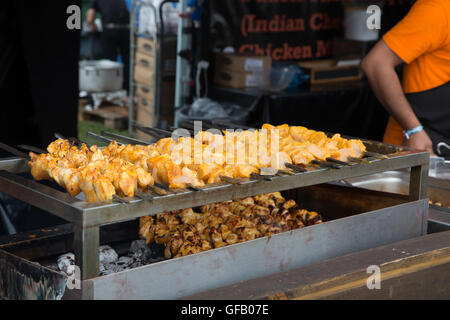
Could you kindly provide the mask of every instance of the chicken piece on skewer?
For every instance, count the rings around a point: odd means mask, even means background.
[[[169,170],[169,182],[170,180],[169,187],[172,188],[185,188],[189,185],[195,186],[196,187],[200,187],[205,185],[203,181],[199,180],[196,172],[186,167],[182,167],[181,172],[177,169],[173,170]],[[171,168],[174,169],[174,167]]]
[[[162,155],[171,153],[173,148],[177,143],[176,141],[169,137],[170,138],[164,138],[157,141],[154,146],[157,151]]]
[[[89,148],[84,144],[82,146],[82,151],[85,150],[86,150],[86,154],[89,161],[89,162],[93,162],[105,160],[105,158],[101,150],[95,145],[94,145]]]
[[[104,201],[112,199],[116,192],[115,188],[110,179],[109,179],[102,175],[101,171],[99,168],[87,166],[79,171],[80,188],[83,192],[88,202]]]
[[[302,146],[295,144],[294,144],[285,148],[283,151],[287,153],[294,164],[301,164],[305,165],[310,163],[311,161],[315,159],[314,155],[305,148]]]
[[[54,166],[51,170],[51,177],[61,186],[67,190],[69,194],[73,197],[77,195],[81,192],[80,181],[79,170],[75,168],[67,168]]]
[[[88,156],[88,152],[79,149],[75,146],[70,144],[68,140],[58,139],[48,145],[47,150],[51,156],[59,158],[64,158],[68,160],[76,167],[82,166],[87,164],[90,160]]]
[[[259,171],[260,170],[256,167],[251,165],[243,164],[236,164],[234,167],[234,178],[249,178],[252,173],[258,173]]]
[[[57,158],[56,158],[49,154],[43,154],[37,155],[32,152],[29,153],[31,159],[28,163],[31,169],[31,173],[34,179],[41,180],[50,179],[50,174],[51,168],[57,166]]]
[[[275,126],[265,123],[262,127],[263,131],[265,129],[270,134],[274,132],[273,130],[277,130],[278,132],[279,137],[282,138],[287,137],[289,134],[290,129],[289,125],[285,124],[277,126]]]
[[[202,186],[204,185],[203,181],[199,180],[196,172],[186,167],[183,167],[174,163],[169,155],[164,155],[148,159],[147,163],[149,172],[151,172],[156,181],[163,184],[168,184],[170,188],[186,188],[187,185],[190,184],[194,186]]]
[[[126,145],[125,147],[121,148],[121,150],[114,155],[124,160],[128,161],[143,168],[143,169],[148,170],[147,163],[147,159],[159,156],[160,154],[154,146]]]
[[[353,139],[348,140],[343,138],[338,134],[336,134],[330,139],[337,142],[337,146],[339,150],[334,152],[331,156],[336,159],[343,161],[347,161],[348,157],[352,157],[359,158],[363,155],[361,154],[366,151],[366,147],[361,140]]]
[[[119,195],[126,196],[130,197],[134,195],[137,188],[137,176],[136,172],[132,171],[129,166],[120,159],[114,158],[107,163],[105,167],[102,171],[103,175],[111,180]]]
[[[65,188],[71,196],[75,196],[80,193],[78,170],[74,166],[72,163],[65,159],[59,159],[47,154],[42,154],[38,156],[31,152],[30,153],[31,161],[28,163],[31,168],[31,174],[36,180],[53,179],[61,186]]]
[[[210,183],[219,182],[220,180],[218,176],[223,175],[224,171],[221,166],[214,164],[203,163],[201,164],[197,164],[189,166],[189,170],[190,169],[196,172],[197,172],[197,177],[203,181],[205,183]]]

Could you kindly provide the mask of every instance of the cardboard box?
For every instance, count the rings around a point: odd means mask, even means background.
[[[221,53],[217,53],[216,56],[215,66],[216,70],[223,71],[249,72],[261,72],[266,71],[271,69],[272,65],[272,61],[271,57],[267,56],[255,56],[235,54]]]
[[[140,125],[147,126],[151,127],[156,125],[157,124],[156,119],[154,119],[153,111],[153,107],[139,105],[139,103],[136,107],[136,120]],[[147,134],[139,130],[136,130],[136,137],[142,140],[147,141],[152,137]]]
[[[270,72],[266,71],[258,72],[244,72],[228,71],[224,71],[216,70],[214,76],[214,83],[218,85],[227,87],[236,88],[267,88],[270,83]]]
[[[153,39],[151,39],[143,37],[138,37],[137,42],[137,52],[146,55],[153,57],[154,57],[155,48],[154,47],[154,43]]]
[[[163,56],[162,56],[164,72],[168,72],[171,73],[175,72],[176,68],[177,46],[177,38],[169,38],[165,39],[164,38]],[[141,58],[143,54],[148,57],[152,57],[151,65],[153,66],[156,60],[154,58],[154,53],[153,49],[154,43],[152,39],[142,38],[138,38],[137,45],[136,60],[137,62],[138,53]]]
[[[352,65],[338,66],[339,61],[335,59],[325,59],[323,60],[318,60],[299,62],[298,65],[302,68],[310,72],[310,84],[323,84],[336,82],[360,80],[362,77],[362,72],[359,64]]]
[[[136,95],[138,98],[143,98],[152,103],[154,103],[154,92],[152,87],[149,87],[144,84],[140,83],[137,83],[136,90]]]
[[[139,52],[136,52],[135,55],[135,66],[138,65],[139,65],[150,70],[151,71],[153,71],[155,67],[155,58]]]
[[[270,72],[272,65],[272,59],[268,56],[255,56],[235,54],[217,53],[216,56],[214,78],[215,84],[228,87],[237,88],[267,88],[270,84]]]
[[[136,121],[140,124],[146,126],[151,126],[149,127],[156,125],[156,119],[154,118],[154,114],[153,112],[154,108],[153,104],[148,104],[142,103],[141,99],[138,104],[136,106]]]
[[[136,97],[138,101],[138,106],[141,106],[145,108],[154,108],[154,98],[152,95],[148,96],[141,96],[137,95]]]
[[[137,82],[149,87],[153,87],[154,85],[154,75],[153,70],[152,70],[141,65],[135,65],[134,74],[134,80]]]

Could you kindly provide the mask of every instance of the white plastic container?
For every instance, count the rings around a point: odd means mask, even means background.
[[[95,60],[91,61],[81,61],[79,64],[79,91],[96,92],[117,91],[122,89],[123,81],[123,65],[120,63],[108,60]]]
[[[290,68],[286,66],[282,67],[275,67],[273,66],[271,70],[270,77],[270,89],[273,91],[281,91],[286,89],[292,81],[297,72],[297,70]]]

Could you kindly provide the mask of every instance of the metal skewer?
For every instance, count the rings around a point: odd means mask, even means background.
[[[331,162],[341,165],[346,166],[350,166],[351,164],[347,162],[339,160],[329,157],[327,158],[326,159],[327,162]]]
[[[128,204],[131,202],[127,200],[126,200],[123,198],[116,195],[113,195],[113,200],[114,200],[121,203]]]
[[[116,141],[111,139],[110,139],[100,135],[96,134],[92,132],[87,132],[87,135],[96,139],[103,142],[110,143],[114,141]],[[123,143],[117,142],[119,145],[123,145]]]
[[[137,129],[143,132],[153,136],[157,135],[157,136],[165,138],[170,137],[172,136],[172,132],[156,128],[143,126],[135,122],[134,121],[132,125]]]
[[[171,126],[170,129],[170,130],[174,131],[178,129],[182,129],[186,130],[193,136],[195,136],[195,134],[194,130],[192,130],[183,126],[184,125],[180,125],[180,127],[175,127]]]
[[[46,152],[46,151],[42,149],[32,146],[26,145],[18,145],[19,148],[29,151],[39,154],[47,153]]]
[[[188,184],[185,185],[189,186],[187,187],[195,191],[199,191],[203,192],[206,191],[202,188],[200,188],[188,183]]]
[[[257,180],[272,181],[272,176],[258,174],[256,173],[252,173],[251,172],[250,177],[255,179]]]
[[[318,165],[322,167],[330,168],[335,169],[340,169],[341,167],[333,163],[324,162],[319,160],[312,160],[311,163],[314,164]]]
[[[233,184],[237,184],[238,185],[243,183],[243,181],[241,180],[236,179],[221,175],[218,177],[223,181],[227,183]]]
[[[212,122],[212,124],[221,126],[225,128],[233,129],[237,129],[250,130],[255,129],[255,128],[248,126],[237,124],[222,120],[214,119],[210,122]]]
[[[170,191],[170,188],[169,187],[164,185],[157,182],[154,182],[154,186],[155,186],[166,191]]]
[[[30,159],[29,155],[18,150],[10,146],[0,142],[0,148],[18,157],[28,160],[30,160]]]
[[[353,162],[360,163],[364,163],[369,164],[367,163],[372,163],[372,162],[366,159],[362,158],[348,157],[347,160]]]
[[[293,164],[289,163],[285,163],[285,165],[286,167],[291,169],[297,172],[307,172],[307,169],[303,166]]]
[[[155,182],[155,185],[153,186],[148,186],[149,189],[157,194],[161,196],[167,195],[168,193],[168,191],[166,189],[158,187]]]
[[[135,193],[136,196],[145,201],[149,201],[149,202],[153,201],[154,197],[151,194],[145,193],[139,190],[138,189]]]
[[[295,175],[295,172],[289,170],[279,169],[277,173],[278,175],[278,173],[290,175]]]
[[[134,144],[149,145],[152,144],[141,140],[129,137],[128,137],[114,133],[105,131],[101,131],[101,135],[107,137],[115,139],[119,139],[128,142],[126,143]]]
[[[67,138],[61,134],[59,133],[54,133],[54,136],[59,139],[66,140],[68,140],[70,144],[75,144],[79,147],[81,147],[82,143],[86,144],[86,145],[89,149],[91,146],[90,144],[79,139],[73,137]]]
[[[59,139],[66,140],[68,139],[62,135],[58,133],[54,133],[54,136]]]
[[[385,159],[389,158],[385,155],[378,153],[365,151],[365,152],[362,153],[362,156],[365,157],[373,157],[379,159]]]

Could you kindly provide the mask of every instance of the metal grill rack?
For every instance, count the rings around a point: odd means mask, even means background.
[[[263,179],[257,178],[242,179],[237,183],[224,182],[206,185],[205,187],[192,189],[164,190],[164,192],[146,191],[139,197],[112,200],[104,202],[88,203],[72,197],[68,194],[16,174],[28,171],[27,160],[17,157],[0,159],[0,191],[51,213],[72,223],[74,227],[74,248],[77,264],[81,270],[82,279],[90,279],[98,276],[99,262],[98,258],[99,236],[99,227],[103,225],[125,221],[148,215],[152,215],[162,212],[199,206],[222,201],[239,199],[260,194],[286,190],[347,179],[387,171],[407,168],[411,168],[409,197],[410,201],[426,199],[426,182],[428,174],[429,153],[404,150],[393,146],[375,142],[363,140],[371,156],[375,153],[385,155],[381,157],[369,157],[362,161],[343,164],[335,163],[331,166],[309,165],[303,170],[299,170],[292,174],[280,174]],[[134,142],[141,145],[145,142],[123,137],[126,143]],[[107,142],[113,135],[107,133],[102,133],[101,137]]]

